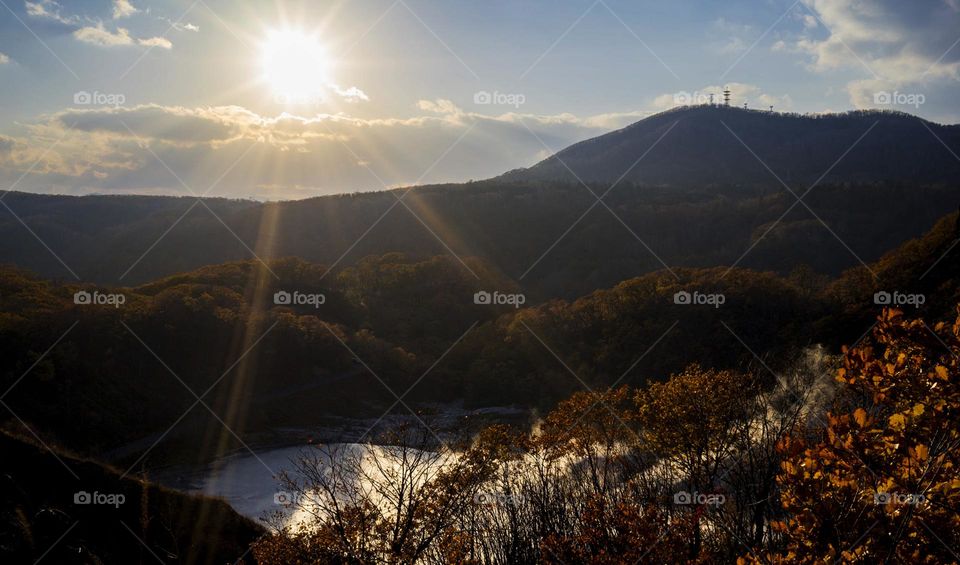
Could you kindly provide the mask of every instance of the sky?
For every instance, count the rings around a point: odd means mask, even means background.
[[[704,102],[728,85],[738,106],[807,113],[873,108],[905,111],[939,123],[960,123],[960,0],[639,1],[635,0],[392,0],[292,1],[0,0],[0,189],[45,193],[202,195],[275,200],[485,178],[534,163],[572,143],[599,135],[678,105]]]

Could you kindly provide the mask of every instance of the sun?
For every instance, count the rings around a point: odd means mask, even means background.
[[[321,97],[329,82],[330,62],[326,51],[316,36],[297,30],[284,29],[269,32],[261,45],[260,56],[261,79],[271,90],[274,96],[279,102],[290,103],[300,103],[314,101]]]

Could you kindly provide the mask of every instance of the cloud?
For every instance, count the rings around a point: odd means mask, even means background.
[[[847,91],[854,106],[865,107],[873,105],[873,94],[879,90],[905,89],[914,92],[941,90],[948,86],[953,88],[960,79],[960,49],[956,49],[957,32],[960,28],[960,3],[955,0],[928,0],[913,2],[897,0],[877,0],[870,2],[855,0],[804,0],[797,18],[803,22],[804,30],[789,41],[782,40],[774,44],[773,49],[805,55],[809,71],[821,73],[842,70],[858,72],[866,77],[847,81]]]
[[[130,136],[132,130],[137,137],[149,140],[161,140],[173,143],[196,143],[229,141],[240,135],[242,128],[256,124],[262,118],[240,107],[194,108],[168,107],[151,104],[129,108],[123,107],[107,107],[95,109],[67,110],[52,116],[53,120],[63,126],[80,132],[110,134],[123,137]]]
[[[154,38],[142,39],[138,39],[137,41],[139,45],[149,47],[157,47],[168,50],[172,48],[173,44],[165,38],[161,37],[152,37]]]
[[[129,0],[113,0],[113,18],[118,19],[127,18],[139,12],[139,10],[131,4]]]
[[[148,47],[159,47],[165,49],[172,49],[172,43],[164,37],[157,37],[142,39],[132,37],[127,29],[118,27],[115,33],[107,29],[101,22],[94,26],[86,26],[74,31],[73,36],[79,41],[102,47],[130,46],[135,44]]]
[[[76,16],[65,16],[61,14],[62,7],[56,2],[52,0],[38,0],[37,2],[25,1],[25,8],[28,15],[32,17],[50,20],[66,25],[76,25],[81,20]]]
[[[192,23],[176,21],[166,17],[158,16],[157,19],[168,24],[170,28],[180,32],[188,31],[191,32],[200,32],[200,27]]]
[[[492,115],[467,112],[448,99],[419,101],[422,116],[362,119],[345,114],[292,115],[263,116],[240,106],[190,107],[152,105],[68,109],[22,123],[23,134],[11,140],[7,156],[0,156],[0,181],[14,180],[39,159],[33,173],[18,186],[23,189],[75,193],[92,192],[185,193],[167,166],[198,192],[206,189],[237,161],[241,160],[214,192],[221,195],[261,198],[299,198],[321,194],[384,189],[378,178],[390,186],[459,181],[492,177],[514,168],[532,165],[543,157],[576,142],[623,126],[649,114],[641,111],[579,117],[571,114],[539,115],[514,112]],[[44,154],[59,139],[55,148]]]
[[[369,101],[367,94],[357,87],[352,86],[345,89],[335,84],[328,84],[328,88],[346,101],[351,103],[363,101]]]
[[[6,54],[0,53],[0,65],[10,64],[11,60]]]
[[[735,54],[743,52],[753,43],[753,39],[758,33],[752,26],[733,22],[721,17],[713,21],[712,25],[715,35],[719,35],[722,39],[709,42],[707,46],[710,50],[718,52],[722,54]]]
[[[426,100],[419,100],[417,106],[421,110],[439,114],[452,114],[454,115],[463,113],[464,112],[451,101],[447,99],[438,99],[434,101]]]
[[[6,136],[0,135],[0,156],[2,156],[10,153],[16,144],[16,140],[12,138]]]
[[[74,38],[82,42],[102,47],[109,47],[138,45],[150,48],[155,47],[170,50],[173,45],[169,40],[163,37],[138,38],[132,35],[128,29],[119,27],[114,31],[107,29],[103,22],[92,18],[73,15],[67,16],[62,14],[62,6],[53,0],[25,1],[26,12],[29,16],[57,22],[66,26],[71,30]],[[126,18],[140,12],[129,0],[113,0],[113,9],[112,14],[114,19]],[[200,29],[190,24],[184,24],[181,29],[196,31]]]
[[[129,34],[128,30],[118,27],[116,32],[112,32],[104,28],[103,24],[98,24],[94,27],[90,26],[80,28],[73,32],[73,36],[79,41],[103,47],[134,45],[134,40]]]

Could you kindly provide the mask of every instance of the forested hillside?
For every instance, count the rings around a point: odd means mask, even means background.
[[[956,263],[946,253],[956,241],[956,213],[942,219],[931,232],[869,266],[877,280],[862,266],[833,281],[802,268],[786,276],[741,269],[678,269],[647,274],[572,301],[554,300],[526,307],[476,303],[474,293],[484,290],[510,294],[524,291],[480,259],[468,259],[469,269],[446,255],[423,260],[396,254],[368,258],[329,277],[327,267],[290,258],[269,264],[278,281],[256,260],[213,266],[128,289],[49,283],[17,269],[4,269],[0,290],[5,384],[12,389],[5,400],[24,420],[68,445],[89,453],[112,454],[129,461],[138,444],[163,431],[194,404],[194,408],[169,437],[170,442],[195,440],[219,427],[203,404],[196,407],[197,395],[242,434],[255,434],[281,426],[316,424],[326,416],[376,416],[396,400],[383,384],[398,392],[412,387],[407,402],[464,400],[469,406],[514,405],[544,408],[586,386],[643,385],[695,362],[715,368],[740,368],[756,364],[758,355],[769,367],[789,366],[804,347],[820,342],[835,350],[865,333],[882,305],[874,300],[874,292],[925,293],[917,312],[934,321],[946,318],[958,301]],[[75,291],[123,294],[122,305],[75,304]],[[274,295],[278,290],[325,297],[322,304],[277,304]],[[678,303],[677,292],[723,297],[713,303]],[[223,448],[210,438],[190,456],[202,459]],[[36,362],[27,379],[18,378]],[[256,343],[255,354],[243,356]]]
[[[532,167],[509,172],[501,178],[513,180],[570,181],[576,180],[613,182],[625,174],[625,180],[654,185],[767,185],[774,174],[801,191],[814,183],[893,181],[956,183],[960,178],[960,163],[950,154],[960,149],[960,129],[957,125],[943,126],[902,112],[858,111],[836,114],[804,115],[708,105],[680,107],[650,117],[619,130],[572,145]]]
[[[420,258],[454,254],[481,258],[504,277],[521,281],[532,299],[575,298],[626,279],[669,267],[737,266],[788,274],[796,265],[809,265],[815,272],[837,275],[843,270],[873,260],[908,239],[917,236],[960,203],[960,187],[888,183],[818,186],[800,203],[773,180],[763,188],[659,188],[621,183],[599,203],[587,188],[577,184],[503,183],[494,181],[413,189],[398,203],[403,191],[322,198],[277,204],[213,201],[209,204],[216,216],[192,199],[129,198],[152,211],[128,217],[112,207],[112,197],[73,197],[9,194],[4,200],[51,249],[47,250],[13,215],[0,215],[0,261],[16,264],[48,277],[75,281],[66,264],[81,280],[107,284],[137,284],[213,264],[244,259],[295,256],[311,262],[346,267],[369,255],[401,252]],[[595,183],[590,189],[599,196],[610,186]]]

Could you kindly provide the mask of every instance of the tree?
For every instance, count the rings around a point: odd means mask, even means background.
[[[826,427],[786,437],[779,447],[785,456],[778,480],[787,517],[773,526],[782,534],[783,550],[767,552],[765,562],[816,563],[836,561],[958,563],[956,549],[960,543],[960,386],[958,375],[960,348],[960,315],[953,324],[940,323],[931,329],[921,320],[905,320],[899,310],[884,310],[873,334],[873,343],[846,350],[837,378],[848,387],[842,401],[826,416]],[[745,560],[761,561],[757,556]]]
[[[254,550],[258,562],[266,564],[297,562],[310,563],[369,563],[470,562],[471,533],[462,527],[461,516],[468,512],[480,487],[494,474],[501,451],[497,442],[481,440],[457,450],[440,443],[427,426],[402,425],[379,440],[379,444],[323,446],[313,453],[306,453],[297,461],[295,474],[281,473],[280,479],[297,523],[292,523],[286,515],[277,512],[270,520],[274,533],[259,542]]]

